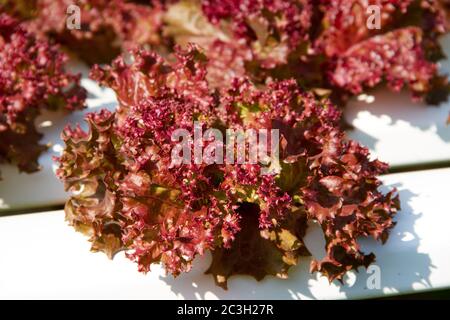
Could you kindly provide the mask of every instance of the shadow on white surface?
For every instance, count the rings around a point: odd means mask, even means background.
[[[345,112],[346,119],[356,127],[356,131],[361,130],[367,130],[359,132],[348,131],[350,134],[356,137],[360,134],[367,135],[373,139],[366,142],[366,146],[372,148],[376,148],[377,136],[383,134],[380,130],[394,130],[396,126],[401,130],[418,131],[425,134],[435,134],[437,138],[444,142],[450,142],[450,128],[445,124],[450,111],[450,100],[444,102],[437,106],[429,106],[423,103],[412,103],[410,94],[407,90],[397,93],[382,87],[382,89],[373,90],[369,95],[362,95],[364,96],[373,97],[374,101],[369,103],[365,100],[353,99],[349,104]],[[378,135],[376,128],[365,126],[372,120],[374,125],[378,125]],[[375,134],[371,135],[367,133],[373,130]]]
[[[349,273],[343,285],[336,281],[330,284],[326,278],[319,275],[309,273],[309,264],[313,258],[303,258],[289,273],[289,279],[284,280],[273,277],[267,277],[260,282],[248,276],[234,276],[229,279],[228,292],[216,286],[211,275],[203,274],[208,267],[211,260],[210,256],[196,259],[193,270],[175,279],[171,276],[160,276],[161,280],[167,283],[175,294],[186,299],[275,299],[295,299],[360,298],[377,297],[401,292],[403,294],[431,287],[429,279],[433,267],[430,258],[426,253],[420,252],[421,240],[415,230],[416,220],[421,218],[422,213],[415,210],[411,205],[416,195],[408,190],[400,190],[400,195],[403,209],[397,216],[397,225],[393,230],[388,241],[384,246],[372,239],[361,239],[362,252],[368,253],[373,252],[378,256],[375,265],[380,266],[380,277],[381,287],[377,289],[369,289],[368,284],[371,280],[372,270],[369,274],[365,268],[360,268],[358,273],[354,272]],[[308,230],[306,244],[315,257],[319,258],[323,257],[325,243],[321,229],[317,226]],[[401,185],[392,185],[388,188],[394,187],[401,189]]]
[[[354,130],[348,130],[348,137],[360,142],[371,150],[373,157],[389,163],[394,167],[416,164],[422,164],[445,161],[450,161],[450,126],[445,125],[450,112],[450,99],[437,106],[428,106],[424,103],[413,103],[409,89],[398,93],[393,92],[386,88],[378,88],[356,97],[350,101],[344,112],[346,121],[354,126]],[[440,62],[440,73],[450,75],[450,58]],[[443,38],[442,42],[446,55],[450,57],[450,35]]]

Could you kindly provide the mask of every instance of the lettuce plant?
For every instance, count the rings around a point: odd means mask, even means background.
[[[209,73],[213,75],[251,76],[254,81],[265,83],[273,79],[281,80],[295,78],[300,85],[309,89],[325,89],[332,94],[332,100],[344,105],[348,98],[370,88],[385,83],[396,92],[403,87],[409,87],[415,100],[423,99],[434,105],[446,100],[450,89],[447,77],[438,74],[437,62],[443,55],[438,39],[448,28],[445,12],[445,1],[433,0],[373,0],[369,1],[353,0],[249,0],[200,0],[196,1],[176,1],[169,5],[164,17],[164,34],[171,37],[178,43],[196,42],[204,47],[211,62]],[[380,16],[373,10],[374,6],[379,9]],[[216,83],[228,82],[219,78]]]
[[[4,4],[4,8],[21,18],[28,20],[29,29],[37,31],[41,37],[47,37],[66,47],[90,64],[97,63],[107,63],[120,54],[122,49],[138,45],[158,46],[162,41],[159,35],[163,6],[161,1],[95,0],[50,0],[18,1],[2,0]],[[75,11],[67,10],[74,5],[79,7],[80,26],[67,28],[67,21],[75,22],[74,16]]]
[[[295,79],[303,87],[331,94],[332,101],[343,106],[349,98],[371,88],[385,83],[395,91],[408,86],[414,100],[424,100],[433,105],[446,100],[450,89],[447,77],[438,74],[437,61],[444,57],[438,40],[448,29],[447,0],[245,0],[157,0],[139,1],[117,0],[36,0],[28,2],[20,1],[0,0],[0,6],[29,19],[30,28],[66,46],[88,63],[108,63],[122,51],[138,45],[146,45],[163,54],[173,51],[173,44],[197,43],[205,49],[210,62],[208,73],[210,84],[219,87],[237,76],[250,76],[254,82],[265,83],[272,80]],[[74,4],[81,8],[81,29],[67,29],[67,7]]]
[[[220,287],[227,288],[227,279],[234,274],[248,274],[259,280],[269,275],[287,278],[289,268],[310,254],[303,240],[310,222],[318,222],[324,233],[326,244],[326,258],[312,261],[311,270],[320,272],[331,280],[341,280],[346,272],[372,263],[376,256],[362,252],[358,242],[361,238],[372,237],[384,243],[394,225],[393,218],[400,206],[394,191],[383,195],[378,189],[382,183],[376,177],[387,170],[387,165],[377,160],[369,160],[367,149],[352,141],[347,141],[339,126],[340,112],[330,101],[302,90],[294,80],[275,81],[267,86],[257,86],[247,78],[236,78],[222,89],[215,88],[208,83],[208,59],[195,45],[185,50],[176,49],[175,58],[167,61],[155,53],[141,50],[132,52],[130,61],[119,56],[110,66],[93,68],[92,77],[116,92],[119,104],[115,112],[103,111],[86,116],[89,130],[68,126],[62,135],[66,147],[59,161],[58,175],[72,195],[65,206],[66,220],[77,230],[89,236],[93,251],[102,251],[112,258],[119,250],[126,250],[127,257],[137,263],[140,271],[149,272],[152,264],[162,263],[167,271],[175,276],[190,270],[195,257],[210,251],[214,259],[208,271]],[[173,163],[173,151],[179,143],[173,139],[174,131],[181,129],[194,136],[196,121],[205,130],[209,128],[242,130],[251,129],[279,130],[279,162],[273,161],[269,165],[277,168],[269,174],[262,174],[263,164],[196,161]],[[207,149],[215,141],[208,140],[203,147]],[[190,141],[188,151],[195,147]]]
[[[18,21],[5,14],[0,14],[0,163],[6,162],[16,164],[21,171],[30,172],[38,170],[38,157],[48,147],[38,144],[42,136],[37,130],[34,122],[43,109],[52,110],[64,109],[69,110],[81,109],[84,105],[86,93],[79,85],[80,76],[68,73],[64,69],[67,58],[57,47],[45,41],[37,40],[35,35],[26,31]]]

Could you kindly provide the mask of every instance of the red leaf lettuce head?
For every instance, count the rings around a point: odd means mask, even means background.
[[[450,89],[447,77],[438,74],[436,62],[444,57],[438,38],[449,30],[443,1],[433,0],[372,0],[368,1],[354,0],[327,0],[315,1],[291,0],[287,1],[269,0],[201,0],[196,1],[179,1],[169,5],[164,15],[164,34],[173,38],[175,42],[183,45],[189,42],[196,42],[206,49],[210,64],[208,69],[212,86],[220,86],[236,76],[250,76],[255,82],[266,83],[274,78],[279,80],[295,78],[301,86],[309,89],[324,88],[331,91],[333,100],[343,105],[351,96],[384,83],[395,91],[408,86],[415,100],[424,99],[429,103],[436,104],[446,100]],[[380,8],[380,29],[368,27],[371,5]]]
[[[39,31],[40,36],[48,37],[68,48],[89,64],[98,63],[108,63],[120,54],[123,48],[127,49],[139,45],[157,46],[161,44],[162,40],[160,36],[161,19],[163,10],[163,1],[152,1],[104,0],[36,0],[36,13],[33,19],[28,22],[30,29]],[[80,29],[66,27],[69,15],[67,11],[70,5],[77,5],[80,9]]]
[[[32,172],[38,169],[37,158],[47,147],[38,144],[42,135],[36,130],[34,122],[42,109],[55,110],[60,109],[75,110],[83,107],[86,93],[79,85],[79,77],[66,72],[64,68],[67,58],[58,48],[45,41],[37,40],[34,35],[26,31],[18,21],[5,14],[0,14],[0,163],[8,162],[16,164],[21,171]]]
[[[147,272],[153,263],[162,263],[167,271],[175,275],[189,271],[195,257],[211,250],[213,261],[207,272],[213,275],[217,284],[225,288],[229,277],[236,274],[249,274],[259,280],[268,275],[287,277],[288,269],[302,257],[310,255],[303,241],[308,222],[314,221],[320,224],[325,235],[327,256],[321,261],[313,261],[312,270],[321,272],[331,280],[340,279],[349,270],[370,264],[375,255],[362,253],[357,239],[370,236],[385,242],[394,223],[392,219],[399,207],[397,197],[392,193],[384,194],[377,190],[381,183],[376,177],[387,170],[387,165],[378,161],[369,161],[367,150],[354,142],[347,142],[339,126],[340,112],[327,100],[301,90],[293,80],[275,82],[265,87],[258,87],[246,78],[235,78],[227,89],[217,90],[209,86],[207,73],[208,61],[195,45],[184,51],[177,48],[175,58],[168,62],[156,54],[145,51],[134,51],[129,64],[122,58],[116,59],[110,67],[95,67],[92,72],[93,78],[115,90],[119,101],[117,112],[104,111],[87,116],[88,132],[68,126],[62,134],[66,147],[59,161],[58,175],[73,194],[65,206],[66,218],[75,229],[89,235],[93,251],[102,251],[111,257],[119,250],[126,250],[129,258],[137,263],[140,271]],[[261,175],[262,164],[206,162],[173,163],[172,153],[177,144],[171,138],[175,130],[182,129],[192,135],[195,129],[194,121],[201,123],[202,129],[215,128],[220,130],[277,129],[279,133],[279,162],[272,160],[271,166],[278,168],[271,174]],[[214,142],[204,141],[204,151]]]
[[[390,0],[353,1],[327,0],[323,2],[324,15],[322,22],[322,30],[319,37],[314,41],[314,47],[329,59],[327,77],[332,86],[353,94],[359,94],[364,90],[386,82],[391,89],[398,91],[405,86],[409,87],[415,100],[425,99],[428,103],[437,104],[447,99],[450,88],[447,77],[439,75],[436,62],[444,57],[441,46],[438,41],[439,37],[448,31],[445,12],[441,2],[437,0],[410,0],[406,1]],[[370,8],[374,5],[380,8],[381,18],[381,24],[380,29],[367,27]]]

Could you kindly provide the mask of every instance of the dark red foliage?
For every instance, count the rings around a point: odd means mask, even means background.
[[[21,171],[32,172],[38,169],[38,157],[47,147],[39,144],[42,135],[36,130],[34,121],[43,109],[53,110],[64,109],[71,111],[83,107],[86,93],[79,85],[80,77],[66,72],[64,68],[67,57],[59,51],[58,47],[51,45],[45,41],[37,40],[34,35],[26,31],[18,21],[5,14],[0,14],[0,163],[8,162],[16,164]]]
[[[279,42],[286,46],[287,51],[294,49],[300,44],[309,38],[309,31],[311,27],[312,11],[313,2],[305,0],[252,0],[248,1],[242,0],[203,0],[202,5],[203,11],[209,20],[215,24],[219,24],[223,19],[232,21],[232,28],[236,35],[252,42],[256,40],[264,44],[270,37],[277,38]]]
[[[321,272],[331,280],[340,279],[349,270],[370,264],[375,255],[362,253],[357,239],[370,236],[384,242],[394,224],[392,218],[399,208],[398,199],[393,193],[383,194],[378,190],[381,183],[376,177],[387,170],[387,165],[378,161],[369,161],[367,150],[354,142],[347,142],[339,126],[340,112],[327,100],[301,90],[293,80],[275,82],[261,89],[245,78],[235,79],[227,89],[217,90],[209,85],[207,68],[209,64],[204,54],[191,45],[186,51],[176,50],[176,59],[170,63],[154,53],[135,51],[130,65],[118,57],[110,67],[94,67],[92,77],[116,92],[119,102],[117,112],[104,111],[87,116],[89,131],[67,127],[62,136],[66,146],[59,163],[58,175],[65,183],[66,189],[75,192],[66,205],[66,218],[77,230],[89,235],[93,250],[106,252],[111,258],[118,250],[126,250],[129,258],[137,263],[140,271],[148,272],[152,264],[161,262],[169,273],[176,275],[190,270],[194,257],[212,251],[213,261],[208,273],[213,274],[217,284],[226,288],[228,278],[235,274],[250,274],[259,280],[268,275],[287,277],[288,270],[301,257],[310,255],[303,241],[308,221],[315,221],[321,225],[325,235],[327,255],[323,261],[313,261],[312,270]],[[201,122],[203,128],[234,129],[279,129],[280,156],[279,163],[272,160],[271,167],[278,169],[267,175],[261,175],[262,164],[173,163],[172,150],[179,144],[171,139],[172,133],[180,127],[192,135],[195,121]],[[211,140],[203,148],[210,146]]]
[[[385,80],[392,90],[399,91],[405,84],[410,87],[415,97],[419,98],[425,93],[431,91],[432,78],[436,75],[437,69],[435,64],[426,60],[422,45],[422,31],[418,28],[412,27],[396,30],[387,34],[373,37],[353,47],[338,58],[330,74],[330,78],[333,84],[354,94],[358,94],[363,92],[364,88],[373,87]]]
[[[331,61],[327,64],[327,79],[333,87],[355,94],[384,82],[398,92],[404,85],[408,86],[416,100],[424,98],[430,103],[437,104],[446,100],[450,89],[446,76],[439,76],[436,61],[443,57],[442,50],[438,42],[438,37],[447,31],[445,12],[439,1],[435,0],[382,0],[360,1],[327,0],[323,2],[325,12],[322,23],[326,26],[314,43],[315,48],[326,55]],[[375,5],[381,8],[380,29],[373,29],[366,27],[369,5]]]
[[[48,37],[68,48],[82,59],[90,64],[97,63],[108,63],[125,49],[140,45],[157,46],[161,44],[160,30],[163,8],[162,1],[147,1],[142,3],[133,3],[139,1],[115,0],[36,0],[34,17],[28,23],[30,29],[38,31],[41,36]],[[66,22],[73,12],[67,13],[69,5],[75,5],[79,7],[81,20],[80,29],[68,29]]]
[[[183,1],[170,5],[165,15],[165,34],[173,37],[177,43],[195,42],[203,46],[212,62],[209,69],[210,74],[224,75],[224,81],[216,80],[217,84],[226,83],[230,74],[251,76],[254,81],[265,83],[274,79],[280,80],[294,78],[302,86],[308,89],[324,88],[332,91],[332,97],[340,103],[345,103],[348,97],[385,82],[393,89],[398,90],[403,86],[409,87],[415,99],[424,99],[434,105],[446,100],[450,89],[447,77],[438,75],[436,62],[444,56],[437,38],[447,32],[448,24],[444,6],[446,1],[430,0],[319,0],[291,0],[287,1],[269,0],[203,0],[198,2]],[[380,8],[380,29],[373,23],[371,5]],[[191,12],[184,17],[182,12]]]
[[[122,51],[141,45],[149,46],[164,56],[173,51],[173,44],[185,45],[195,43],[203,47],[210,61],[208,77],[212,86],[221,86],[237,76],[249,76],[257,83],[265,83],[275,80],[296,79],[299,85],[308,89],[321,89],[332,90],[332,99],[340,105],[344,105],[350,96],[386,82],[392,88],[397,90],[404,86],[410,89],[415,100],[424,100],[431,104],[438,104],[447,99],[450,88],[447,76],[439,75],[436,62],[444,57],[438,38],[448,31],[447,0],[229,0],[143,0],[139,1],[119,0],[35,0],[30,2],[1,0],[0,4],[9,11],[28,19],[31,28],[69,48],[88,63],[108,63]],[[72,3],[81,7],[81,30],[70,30],[66,27],[67,9]],[[380,29],[373,24],[374,6],[380,9]]]

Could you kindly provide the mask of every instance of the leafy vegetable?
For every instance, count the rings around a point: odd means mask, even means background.
[[[174,38],[177,43],[195,42],[204,47],[211,62],[209,74],[224,75],[225,79],[230,75],[249,75],[254,81],[265,83],[274,79],[280,80],[294,78],[302,86],[308,89],[324,88],[331,91],[333,100],[340,104],[345,104],[349,97],[387,81],[390,88],[397,91],[405,86],[409,87],[415,100],[423,99],[432,104],[438,104],[447,99],[450,88],[447,77],[438,75],[436,62],[444,56],[437,38],[449,30],[444,7],[446,1],[430,0],[373,0],[369,1],[353,0],[324,0],[320,1],[304,0],[224,0],[182,1],[169,5],[164,17],[164,34]],[[372,5],[380,8],[380,27],[371,24],[377,21]],[[217,79],[218,84],[225,82]]]
[[[34,122],[42,109],[55,110],[60,109],[75,110],[83,107],[86,93],[79,85],[80,76],[73,75],[64,71],[64,67],[67,57],[59,51],[58,47],[51,45],[45,41],[37,40],[34,35],[26,31],[18,21],[5,14],[0,14],[0,163],[16,163],[21,171],[30,172],[38,170],[38,157],[47,147],[39,144],[42,135],[37,130]]]
[[[189,43],[195,43],[204,48],[209,60],[208,74],[210,85],[217,87],[230,82],[235,76],[248,76],[258,83],[295,78],[301,87],[329,93],[336,104],[343,106],[350,97],[380,84],[387,83],[390,88],[397,91],[406,86],[410,88],[414,100],[424,100],[431,104],[438,104],[447,99],[450,89],[447,76],[439,75],[436,62],[444,57],[438,40],[440,36],[448,31],[447,0],[262,0],[157,0],[139,1],[117,0],[35,0],[30,2],[1,0],[4,8],[28,19],[29,27],[69,48],[89,63],[108,63],[123,51],[142,44],[164,55],[173,52],[173,43],[185,46]],[[81,30],[70,29],[66,26],[68,6],[73,4],[81,8]]]
[[[94,251],[102,251],[111,257],[120,250],[126,250],[129,258],[137,263],[140,271],[148,272],[153,263],[162,263],[173,276],[189,270],[195,257],[211,250],[213,261],[208,271],[220,287],[227,288],[227,279],[234,274],[249,274],[259,280],[270,274],[284,278],[301,257],[310,255],[303,241],[308,222],[315,221],[321,225],[325,235],[327,256],[321,261],[313,261],[312,271],[320,271],[331,280],[340,279],[349,270],[368,265],[374,260],[374,255],[362,253],[357,239],[370,236],[385,243],[394,224],[392,218],[399,208],[398,198],[393,193],[383,194],[377,190],[381,183],[376,176],[386,171],[387,165],[378,161],[369,161],[367,150],[354,142],[347,142],[339,126],[340,113],[331,102],[301,90],[293,80],[277,81],[259,88],[246,78],[235,78],[229,87],[219,90],[209,85],[207,69],[210,63],[196,46],[190,46],[185,51],[178,49],[170,63],[156,54],[141,50],[132,52],[131,64],[120,57],[109,67],[94,67],[92,77],[116,92],[120,104],[116,112],[102,111],[85,117],[90,129],[86,132],[77,127],[67,127],[61,136],[67,145],[59,161],[58,175],[65,183],[65,187],[73,193],[65,208],[67,221],[77,230],[89,236]],[[177,143],[171,140],[174,131],[181,128],[193,135],[195,128],[194,121],[202,122],[202,129],[279,129],[280,161],[277,172],[262,175],[263,164],[173,163],[172,152]],[[206,149],[213,142],[205,142]]]
[[[94,0],[48,0],[20,1],[0,0],[5,3],[4,7],[22,19],[28,19],[27,23],[30,29],[39,32],[40,37],[48,37],[68,48],[82,59],[90,64],[97,63],[108,63],[120,54],[123,48],[128,48],[137,45],[151,45],[156,46],[161,44],[159,32],[163,7],[162,1]],[[80,28],[73,27],[67,28],[67,22],[77,21],[73,18],[76,12],[69,10],[74,5],[80,7]]]

